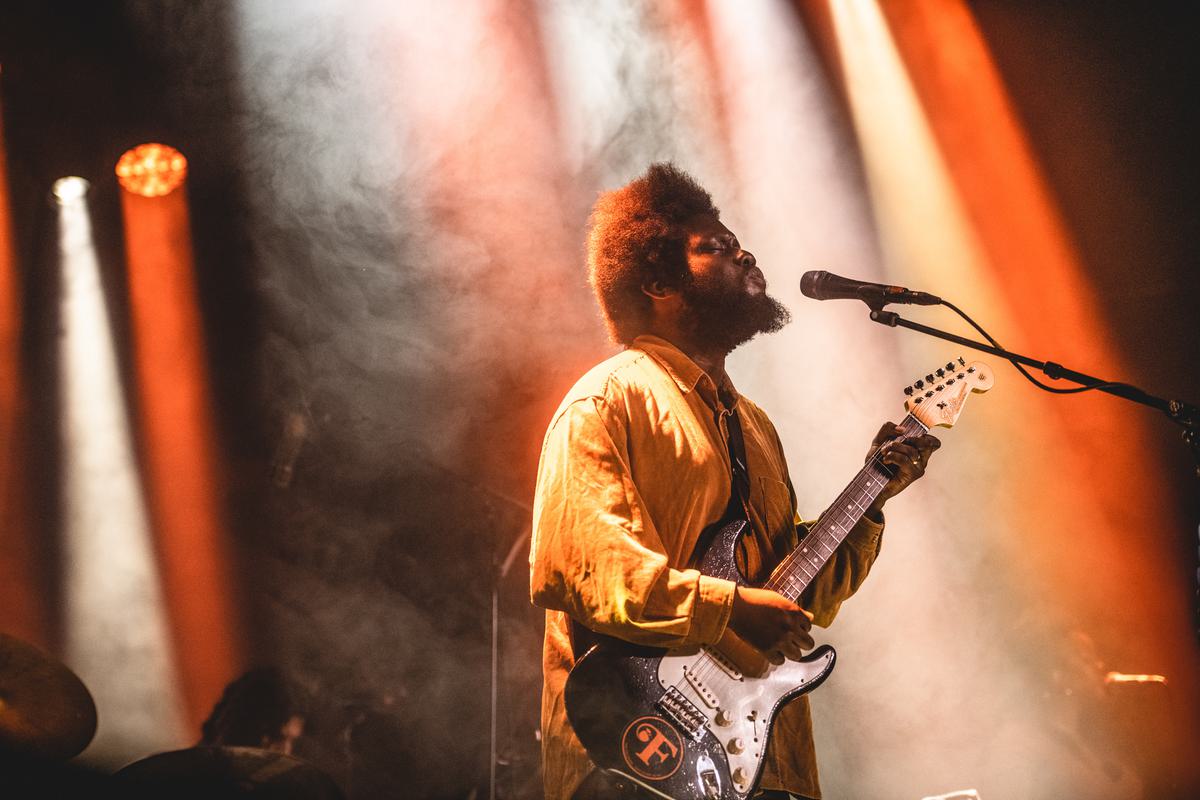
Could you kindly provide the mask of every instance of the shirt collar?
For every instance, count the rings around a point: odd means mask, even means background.
[[[676,346],[668,341],[656,336],[645,334],[635,338],[629,347],[644,352],[660,364],[684,394],[698,389],[710,405],[725,405],[718,402],[717,388],[709,375]],[[736,408],[740,395],[727,377],[721,389],[732,398],[730,408]]]

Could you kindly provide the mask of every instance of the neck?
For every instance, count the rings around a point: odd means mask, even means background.
[[[719,387],[728,380],[725,368],[725,360],[728,353],[722,350],[715,350],[697,345],[691,339],[681,328],[673,326],[665,329],[661,326],[650,326],[646,333],[659,337],[671,343],[687,356],[709,375],[715,385]]]

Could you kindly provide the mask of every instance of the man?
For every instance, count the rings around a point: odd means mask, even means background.
[[[227,686],[202,727],[201,746],[240,746],[266,749],[292,756],[296,740],[303,735],[308,704],[303,689],[276,667],[263,667],[249,670]]]
[[[829,625],[842,601],[858,588],[879,550],[883,503],[921,475],[938,440],[931,436],[896,442],[897,426],[885,424],[876,439],[896,474],[803,597],[804,609],[773,591],[743,587],[698,573],[692,565],[700,532],[723,516],[738,495],[751,527],[738,558],[745,574],[756,583],[799,541],[794,497],[779,436],[762,409],[738,394],[725,371],[725,356],[759,333],[775,332],[791,319],[786,309],[766,293],[766,282],[754,259],[721,222],[711,198],[690,176],[669,164],[655,164],[640,178],[599,198],[591,217],[588,244],[589,276],[612,338],[627,349],[592,369],[569,391],[551,422],[543,444],[536,491],[531,559],[531,591],[534,602],[547,609],[542,716],[544,779],[547,799],[569,798],[583,782],[580,795],[611,796],[571,729],[564,710],[563,689],[576,655],[570,620],[600,633],[659,648],[712,643],[735,636],[780,664],[814,646],[809,624]],[[807,697],[789,703],[777,718],[759,785],[765,796],[820,798]],[[736,473],[744,492],[734,493],[729,440],[731,414],[739,421],[747,475]]]

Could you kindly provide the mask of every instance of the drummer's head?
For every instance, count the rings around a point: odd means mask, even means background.
[[[252,669],[228,685],[207,720],[203,723],[201,744],[212,746],[242,746],[263,748],[291,754],[294,742],[303,732],[307,708],[303,690],[293,681],[287,679],[277,667]]]

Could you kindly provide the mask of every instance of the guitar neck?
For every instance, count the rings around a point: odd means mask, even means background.
[[[849,533],[859,522],[891,477],[891,468],[880,462],[877,448],[868,459],[866,464],[814,525],[796,548],[781,561],[764,587],[776,591],[794,601],[798,600]],[[929,430],[910,413],[900,424],[903,437],[919,436]]]

